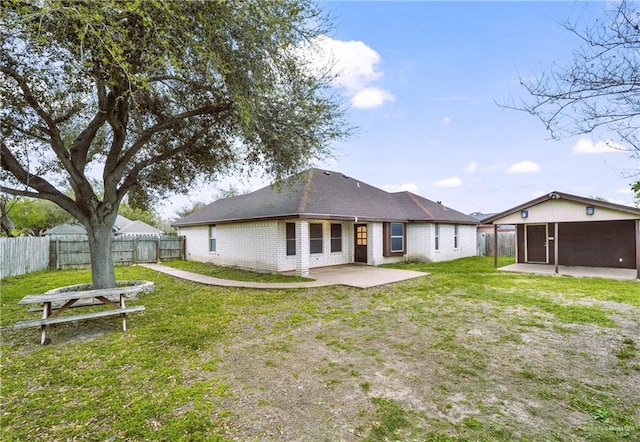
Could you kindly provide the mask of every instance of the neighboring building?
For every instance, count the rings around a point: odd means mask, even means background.
[[[490,213],[474,212],[469,215],[479,221],[477,228],[478,233],[494,233],[494,226],[491,224],[486,224],[482,223],[483,220],[492,216],[496,213]],[[511,233],[515,231],[515,225],[498,225],[498,233]]]
[[[163,236],[164,232],[141,221],[133,221],[121,215],[117,215],[117,218],[113,228],[113,232],[115,236],[138,236],[142,235]],[[52,228],[44,232],[43,236],[49,236],[60,239],[60,238],[69,239],[73,237],[77,239],[86,239],[87,235],[85,228],[81,225],[63,224]]]
[[[516,263],[528,263],[552,264],[559,265],[636,269],[640,279],[640,209],[554,191],[548,194],[485,219],[483,223],[516,225]]]
[[[138,236],[142,235],[159,236],[165,235],[163,231],[151,226],[148,224],[138,220],[133,221],[119,214],[113,227],[115,236]]]
[[[67,239],[71,238],[86,239],[87,235],[85,228],[81,225],[62,224],[51,228],[47,230],[43,233],[43,236],[48,236],[54,238],[62,238]]]
[[[352,263],[375,265],[406,261],[442,261],[476,255],[476,220],[469,216],[409,192],[390,193],[337,172],[310,169],[277,185],[268,186],[251,193],[219,200],[189,215],[173,224],[186,239],[186,259],[269,272],[295,271],[308,276],[309,268]]]

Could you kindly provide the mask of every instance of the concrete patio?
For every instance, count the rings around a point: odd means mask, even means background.
[[[637,280],[637,271],[634,269],[623,269],[594,267],[568,266],[559,265],[557,274],[576,277],[595,277],[619,280]],[[555,275],[555,265],[517,263],[504,267],[498,268],[499,271],[529,273],[548,275]]]
[[[139,264],[144,267],[179,278],[203,284],[228,287],[285,289],[294,288],[300,288],[321,287],[335,285],[342,285],[360,288],[366,288],[393,283],[414,278],[427,276],[427,273],[413,271],[374,267],[362,265],[343,265],[315,268],[310,269],[310,277],[315,281],[286,283],[268,283],[228,280],[208,276],[177,269],[159,264]]]

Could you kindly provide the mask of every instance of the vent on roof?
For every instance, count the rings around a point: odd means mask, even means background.
[[[324,171],[324,174],[328,176],[332,174],[331,173],[327,171]]]
[[[343,178],[350,178],[344,174],[342,174]]]

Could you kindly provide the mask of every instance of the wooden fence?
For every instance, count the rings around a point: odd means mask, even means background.
[[[494,256],[495,241],[494,238],[494,232],[478,232],[477,237],[477,252],[478,256]],[[498,232],[498,256],[515,256],[515,232],[511,231],[512,232]]]
[[[80,237],[61,237],[57,238],[43,237],[20,237],[16,238],[0,238],[0,278],[25,274],[39,270],[54,269],[73,269],[90,267],[90,259],[88,239]],[[114,265],[131,265],[137,263],[153,263],[164,260],[184,259],[185,238],[176,236],[125,236],[114,238],[112,242]]]
[[[41,270],[45,270],[49,268],[49,238],[45,237],[17,237],[15,238],[0,238],[0,278],[25,274]]]
[[[184,246],[185,238],[176,236],[125,236],[114,238],[112,242],[112,249],[114,265],[130,265],[138,263],[153,263],[164,260],[184,259]],[[86,268],[90,266],[90,260],[89,245],[87,240],[52,239],[50,250],[50,269]]]

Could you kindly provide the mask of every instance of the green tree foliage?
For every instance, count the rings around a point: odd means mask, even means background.
[[[143,209],[137,207],[133,207],[126,202],[120,204],[118,214],[123,216],[131,220],[138,220],[144,222],[149,225],[157,227],[159,223],[159,219],[156,213],[151,210]]]
[[[52,202],[46,200],[30,198],[15,198],[6,202],[6,212],[12,223],[11,235],[16,236],[24,235],[27,236],[41,236],[46,230],[61,224],[74,222],[74,220],[69,214]]]
[[[327,20],[310,0],[183,1],[38,1],[6,0],[0,9],[0,93],[4,105],[0,107],[2,190],[7,194],[52,200],[88,229],[94,287],[115,285],[110,249],[111,230],[121,203],[128,193],[130,205],[149,208],[152,201],[170,192],[187,192],[196,178],[213,178],[231,171],[249,172],[258,167],[272,178],[280,179],[329,154],[332,141],[350,134],[341,107],[329,93],[330,77],[310,68],[301,50],[327,31]],[[101,174],[100,189],[87,177],[91,171]],[[59,182],[72,186],[70,197],[60,190]]]
[[[208,204],[202,201],[197,201],[187,205],[184,205],[181,209],[177,211],[176,216],[177,214],[177,219],[180,219],[185,217],[201,209],[207,205]]]
[[[575,24],[567,23],[565,28],[579,37],[585,43],[574,52],[572,60],[567,64],[560,62],[540,75],[533,75],[522,78],[521,82],[531,95],[532,100],[516,107],[538,117],[555,138],[569,135],[588,134],[601,132],[617,134],[617,140],[609,143],[612,147],[628,151],[632,157],[640,158],[640,139],[638,130],[640,122],[640,8],[638,3],[623,1],[603,4],[607,9],[603,17],[584,29],[579,29]],[[639,177],[640,170],[635,169],[630,172],[631,177]]]

